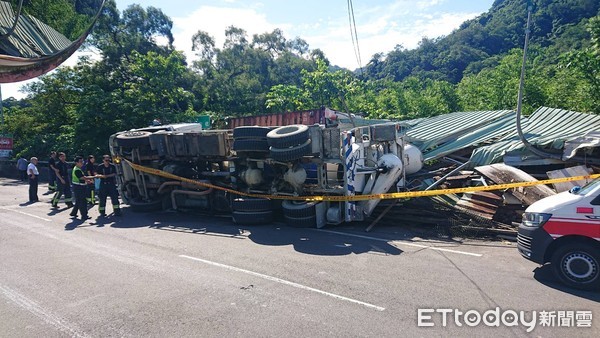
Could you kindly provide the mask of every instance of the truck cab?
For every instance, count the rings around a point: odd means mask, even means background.
[[[576,187],[568,191],[537,201],[526,209],[518,232],[517,245],[520,254],[525,258],[540,264],[551,263],[552,269],[557,278],[565,284],[575,288],[587,290],[600,290],[600,179],[596,179],[583,187]]]

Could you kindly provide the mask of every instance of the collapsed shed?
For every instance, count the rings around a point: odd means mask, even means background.
[[[422,151],[427,164],[422,173],[417,174],[415,189],[442,188],[455,188],[476,185],[490,185],[596,173],[600,173],[600,116],[592,114],[545,107],[541,107],[528,117],[522,119],[522,130],[527,140],[538,149],[560,158],[545,158],[535,154],[526,147],[519,137],[516,124],[516,112],[509,110],[452,113],[419,120],[407,132],[410,142]],[[459,219],[467,223],[463,228],[473,227],[504,236],[508,233],[516,233],[515,227],[526,207],[537,200],[568,189],[577,183],[551,187],[545,185],[502,191],[467,193],[460,195],[449,194],[430,198],[428,207],[421,200],[413,206],[431,217],[416,218],[416,222],[427,223],[438,226],[443,225],[456,225],[456,222],[448,224],[448,220]],[[390,214],[396,223],[404,218],[415,216],[407,212],[410,208],[395,208]],[[385,216],[378,219],[385,222]]]

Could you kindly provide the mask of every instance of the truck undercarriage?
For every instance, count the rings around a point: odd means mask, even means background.
[[[404,141],[404,128],[398,123],[387,123],[344,130],[336,126],[317,124],[309,126],[300,124],[277,127],[242,126],[229,130],[203,130],[199,124],[181,124],[143,128],[117,133],[111,136],[109,145],[119,171],[118,180],[122,198],[135,210],[143,211],[167,209],[199,211],[225,214],[230,213],[237,224],[266,224],[281,214],[288,225],[300,227],[322,227],[326,225],[363,220],[371,214],[380,200],[370,199],[363,201],[305,201],[297,196],[344,196],[378,194],[405,189],[407,176],[420,170],[422,166],[422,153]],[[262,195],[268,198],[248,197],[244,194]],[[156,171],[169,174],[160,176]]]

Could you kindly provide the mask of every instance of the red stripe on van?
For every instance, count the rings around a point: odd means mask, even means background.
[[[553,220],[552,218],[546,222],[543,227],[545,231],[552,235],[558,235],[562,236],[569,235],[579,235],[588,237],[592,238],[596,238],[600,236],[600,224],[591,223],[586,223],[563,221]]]

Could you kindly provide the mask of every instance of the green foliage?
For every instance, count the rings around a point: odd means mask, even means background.
[[[271,87],[277,85],[294,87],[301,85],[300,80],[302,70],[311,70],[315,68],[315,62],[310,59],[311,55],[306,42],[300,39],[287,40],[280,29],[276,29],[272,32],[256,35],[249,41],[245,31],[239,28],[231,26],[225,31],[226,39],[222,48],[216,48],[214,39],[208,33],[200,31],[196,33],[192,39],[193,50],[197,51],[198,60],[194,61],[192,68],[196,73],[197,81],[193,90],[196,97],[196,105],[204,110],[217,111],[236,116],[261,113],[265,108],[265,102],[270,99],[268,108],[285,107],[291,105],[267,94]],[[296,102],[300,104],[305,99]]]
[[[98,3],[90,2],[89,1],[84,4],[80,4],[79,1],[67,0],[38,0],[34,1],[24,1],[22,13],[28,15],[32,16],[47,24],[59,32],[72,41],[78,38],[89,26],[92,20],[91,19],[99,7]],[[13,5],[16,11],[18,2]]]
[[[528,1],[516,0],[495,1],[490,11],[462,24],[460,28],[445,37],[434,39],[423,38],[417,49],[407,50],[400,46],[389,52],[384,58],[382,53],[374,55],[364,71],[370,79],[379,79],[390,78],[396,81],[401,81],[410,76],[426,77],[456,83],[460,82],[464,75],[473,74],[483,69],[482,65],[487,59],[496,55],[503,55],[515,48],[522,48],[524,43]],[[583,26],[578,25],[583,21],[596,15],[600,9],[600,2],[596,0],[532,0],[533,15],[532,42],[540,46],[545,47],[555,44],[568,48],[577,47],[585,34]]]
[[[583,50],[575,51],[564,54],[561,65],[574,73],[570,73],[583,81],[574,81],[572,89],[575,89],[573,96],[580,102],[579,106],[582,110],[600,112],[600,15],[589,21],[588,27],[591,37],[591,46]],[[563,69],[562,74],[569,74]]]

